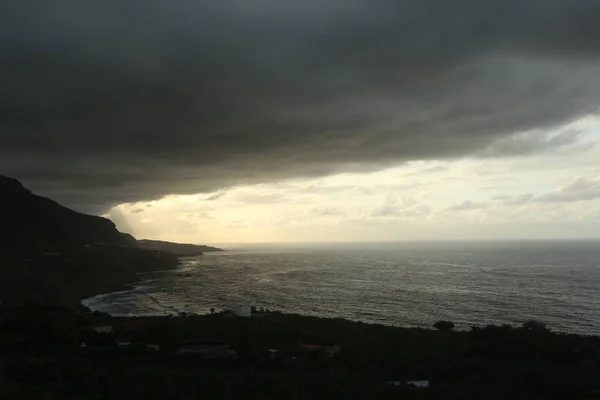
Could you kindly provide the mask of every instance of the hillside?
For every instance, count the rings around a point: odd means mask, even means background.
[[[138,240],[138,247],[143,249],[157,251],[163,251],[172,253],[182,257],[200,255],[206,252],[218,252],[223,250],[211,246],[190,244],[183,244],[154,240]]]
[[[105,218],[83,214],[69,209],[47,198],[35,195],[27,189],[17,180],[0,175],[0,243],[0,253],[35,254],[42,252],[53,252],[96,244],[101,244],[117,246],[127,246],[132,243],[117,230],[113,222]]]
[[[47,198],[37,196],[27,189],[17,180],[0,175],[0,301],[3,306],[17,306],[26,303],[76,305],[84,298],[94,295],[123,289],[125,284],[134,283],[138,278],[137,273],[174,268],[178,265],[177,255],[167,252],[157,252],[138,248],[136,240],[130,235],[119,232],[112,221],[105,218],[75,212]]]

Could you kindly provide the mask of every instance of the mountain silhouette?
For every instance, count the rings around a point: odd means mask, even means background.
[[[58,252],[88,245],[135,246],[132,237],[120,233],[113,222],[105,218],[83,214],[67,208],[50,199],[36,195],[22,185],[18,180],[0,175],[0,253],[25,253]]]

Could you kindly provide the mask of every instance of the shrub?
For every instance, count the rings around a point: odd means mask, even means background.
[[[432,326],[437,330],[446,332],[451,331],[455,327],[454,323],[453,323],[449,321],[438,321]]]

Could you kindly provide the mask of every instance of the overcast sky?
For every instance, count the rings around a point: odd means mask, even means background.
[[[0,173],[18,178],[30,188],[81,211],[110,215],[120,227],[139,236],[197,242],[365,240],[464,238],[600,237],[597,228],[600,217],[600,123],[597,117],[600,100],[600,2],[588,0],[419,0],[242,1],[196,2],[184,0],[109,0],[93,3],[71,0],[11,0],[0,9]]]

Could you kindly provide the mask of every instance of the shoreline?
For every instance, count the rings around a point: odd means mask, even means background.
[[[174,271],[183,265],[182,260],[190,257],[178,257],[178,263],[169,269],[146,270],[136,273],[133,281],[126,282],[121,285],[113,286],[114,290],[96,292],[79,300],[78,304],[89,308],[93,311],[97,311],[108,314],[115,318],[151,318],[165,316],[177,316],[181,314],[172,310],[171,306],[176,306],[184,310],[186,301],[182,299],[178,300],[168,300],[169,307],[162,307],[153,311],[150,307],[145,311],[141,310],[137,313],[113,311],[109,311],[111,302],[104,300],[116,294],[132,293],[153,287],[144,285],[144,275],[149,274]],[[399,323],[381,320],[376,321],[350,317],[338,314],[328,314],[305,312],[287,309],[283,308],[276,308],[275,312],[286,315],[304,316],[308,318],[333,319],[342,319],[354,323],[405,329],[426,329],[430,328],[430,323]],[[465,332],[472,328],[483,328],[488,325],[509,326],[517,326],[526,321],[528,317],[465,324],[459,321],[454,321],[457,325],[455,332]],[[564,335],[578,335],[590,337],[600,336],[600,333],[592,332],[588,329],[562,329],[545,320],[541,320],[547,323],[552,332]],[[198,307],[204,311],[185,311],[190,316],[202,317],[210,314],[210,306]],[[222,312],[227,309],[227,305],[216,305],[217,312]],[[226,304],[234,304],[234,300]],[[275,303],[274,307],[281,307]],[[260,303],[254,306],[261,307]],[[432,323],[436,321],[431,319]]]
[[[164,252],[157,252],[130,247],[110,246],[100,246],[96,247],[69,249],[60,253],[41,255],[24,259],[8,258],[2,261],[7,265],[0,269],[0,288],[2,307],[18,307],[26,304],[51,305],[74,307],[80,306],[84,300],[96,296],[130,289],[143,280],[139,274],[149,272],[175,270],[181,263],[179,258],[173,254]]]
[[[84,301],[109,295],[115,293],[131,291],[135,290],[144,280],[140,275],[150,273],[165,271],[172,271],[177,269],[181,264],[180,258],[168,253],[161,253],[159,257],[155,255],[150,265],[138,265],[134,262],[123,270],[124,274],[119,276],[121,279],[117,282],[111,282],[106,285],[95,286],[91,291],[80,297],[78,304],[83,304]],[[143,252],[150,252],[147,250],[140,250]],[[161,264],[156,266],[156,263]]]

